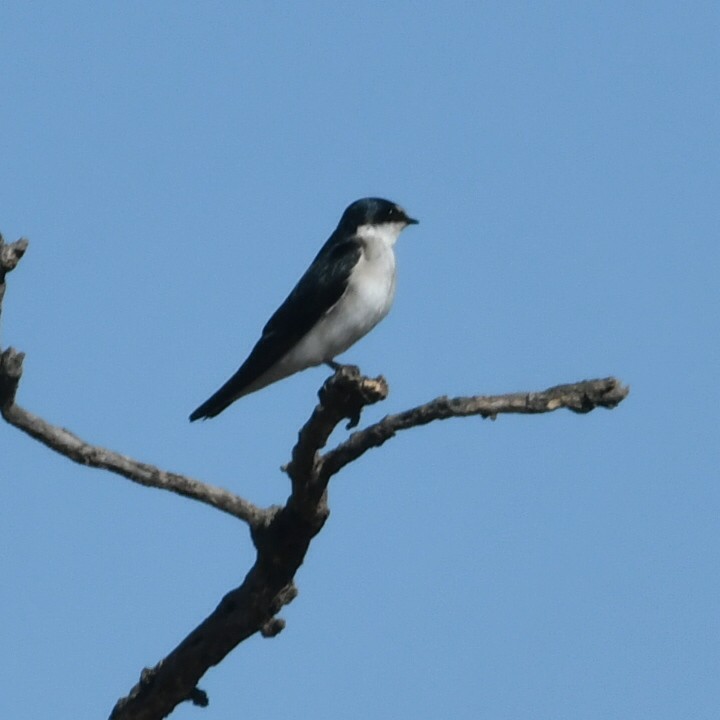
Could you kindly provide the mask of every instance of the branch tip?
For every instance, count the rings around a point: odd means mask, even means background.
[[[292,480],[294,495],[300,487],[310,488],[319,477],[318,451],[323,448],[334,429],[344,419],[350,420],[346,428],[350,429],[358,425],[362,409],[366,406],[383,400],[388,396],[389,390],[387,381],[381,376],[374,378],[363,376],[357,366],[349,365],[339,365],[335,371],[323,384],[318,393],[319,403],[299,433],[298,441],[293,449],[291,461],[282,468]],[[324,485],[315,486],[313,495],[317,496],[324,491]]]
[[[5,273],[13,270],[25,253],[30,242],[24,237],[12,243],[6,244],[0,234],[0,282],[2,282]]]
[[[320,401],[323,406],[332,405],[337,407],[349,421],[345,429],[350,430],[359,424],[361,411],[365,406],[377,403],[387,398],[390,389],[386,380],[382,375],[375,378],[363,376],[357,366],[346,365],[341,367],[323,385],[318,393]]]

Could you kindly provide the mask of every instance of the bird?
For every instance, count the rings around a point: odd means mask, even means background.
[[[419,223],[396,203],[377,197],[357,199],[345,209],[337,226],[291,292],[265,325],[260,338],[246,359],[231,378],[189,415],[190,421],[215,417],[238,399],[307,368],[325,364],[337,371],[340,367],[335,359],[376,326],[389,312],[395,295],[396,275],[395,243],[405,227]]]

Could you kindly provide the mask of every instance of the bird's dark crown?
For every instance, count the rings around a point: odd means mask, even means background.
[[[338,227],[347,230],[354,230],[363,225],[377,225],[385,223],[393,223],[416,224],[418,221],[408,216],[402,207],[386,199],[371,197],[357,200],[348,206],[344,212]]]

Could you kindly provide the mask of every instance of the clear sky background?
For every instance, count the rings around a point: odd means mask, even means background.
[[[347,469],[331,483],[331,516],[297,576],[300,597],[282,612],[289,625],[275,640],[250,639],[202,680],[210,708],[180,707],[173,718],[472,718],[554,720],[717,718],[720,705],[720,527],[719,376],[720,10],[715,2],[371,2],[320,2],[7,2],[0,9],[0,229],[8,240],[29,236],[31,249],[8,283],[0,342],[27,352],[20,404],[100,445],[220,485],[263,505],[285,501],[289,483],[280,470],[328,372],[313,369],[240,401],[218,419],[190,426],[186,415],[232,374],[351,201],[366,195],[387,196],[421,220],[398,241],[398,296],[389,318],[342,358],[389,379],[392,396],[364,414],[365,423],[443,394],[502,393],[615,374],[633,388],[617,411],[442,422],[401,435]],[[104,718],[146,667],[161,659],[241,581],[255,556],[244,525],[196,503],[72,464],[2,423],[0,430],[0,684],[0,718]]]

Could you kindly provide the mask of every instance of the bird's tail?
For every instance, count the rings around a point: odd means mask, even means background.
[[[289,369],[283,364],[278,362],[284,350],[282,346],[274,347],[263,336],[246,360],[232,377],[216,392],[189,415],[190,422],[203,418],[209,418],[217,416],[236,400],[246,395],[262,388],[275,381],[288,376],[300,368],[294,367]]]
[[[204,402],[190,414],[189,419],[192,422],[197,420],[210,418],[218,415],[244,393],[238,391],[237,375],[233,377],[208,399]]]

